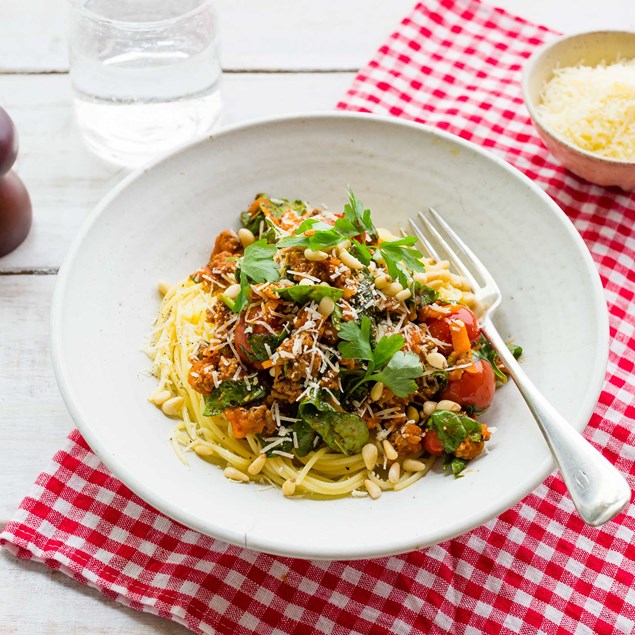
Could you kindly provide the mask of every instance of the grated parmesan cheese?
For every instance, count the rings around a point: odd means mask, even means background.
[[[581,65],[554,70],[554,77],[542,88],[541,101],[537,110],[542,122],[550,131],[563,137],[569,142],[586,151],[609,158],[635,161],[635,59],[607,65],[602,64],[594,67]]]

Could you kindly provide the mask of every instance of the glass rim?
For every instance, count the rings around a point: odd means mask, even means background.
[[[174,17],[157,20],[142,21],[124,20],[107,17],[83,6],[83,0],[70,0],[71,8],[80,14],[100,23],[112,25],[123,30],[140,30],[153,29],[165,26],[173,25],[177,22],[191,17],[207,8],[212,7],[215,0],[201,0],[198,6]]]

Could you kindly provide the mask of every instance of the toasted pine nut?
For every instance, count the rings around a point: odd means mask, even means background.
[[[160,407],[164,403],[172,396],[170,390],[162,390],[152,395],[149,399],[150,402]]]
[[[159,281],[157,286],[158,290],[162,295],[166,295],[170,290],[173,287],[169,283],[163,280]]]
[[[390,460],[395,460],[398,458],[398,454],[391,442],[386,439],[382,442],[382,444],[385,456]]]
[[[169,416],[173,416],[179,413],[183,404],[184,400],[182,396],[177,396],[171,398],[167,400],[162,404],[161,408],[164,413]]]
[[[300,280],[299,285],[306,286],[315,286],[315,282],[312,280],[308,278],[302,278],[304,279]]]
[[[408,458],[403,461],[402,467],[405,471],[412,472],[420,472],[426,470],[426,465],[421,461],[412,458]]]
[[[296,487],[296,482],[292,479],[288,479],[284,481],[282,487],[282,491],[285,496],[291,496],[295,493]]]
[[[377,461],[378,454],[378,450],[375,444],[371,443],[368,443],[363,446],[362,451],[362,456],[365,466],[367,470],[371,471],[375,468]]]
[[[451,400],[444,399],[437,403],[436,410],[446,410],[454,412],[458,412],[461,410],[461,406],[457,403]]]
[[[426,361],[433,367],[438,369],[442,369],[447,367],[447,361],[445,357],[441,353],[437,352],[431,352],[426,357]]]
[[[382,289],[386,287],[389,283],[388,278],[383,274],[379,274],[374,280],[376,288],[378,289]]]
[[[223,472],[225,477],[231,480],[236,481],[243,482],[247,482],[250,480],[248,475],[233,467],[227,466]]]
[[[254,475],[258,474],[263,468],[267,459],[266,455],[261,453],[256,458],[249,466],[247,470],[249,474]]]
[[[368,266],[369,271],[373,272],[376,270],[377,266],[375,262],[376,261],[371,261]]]
[[[234,300],[238,295],[240,292],[241,288],[240,284],[233,284],[231,285],[225,289],[224,294],[227,298]]]
[[[323,261],[328,258],[328,254],[323,251],[315,251],[308,248],[304,250],[304,255],[307,260],[315,262]]]
[[[255,241],[255,237],[252,231],[246,228],[241,228],[238,232],[238,236],[240,240],[243,247],[246,248]]]
[[[381,495],[382,492],[380,487],[370,479],[365,479],[364,484],[368,493],[372,499],[378,499]]]
[[[319,301],[318,307],[318,312],[325,318],[330,316],[333,312],[335,308],[335,303],[332,297],[326,296]]]
[[[413,278],[417,283],[426,285],[427,280],[427,273],[423,272],[416,272],[413,274]]]
[[[351,247],[352,244],[350,240],[346,239],[336,247],[338,247],[338,249],[347,250]]]
[[[318,286],[327,286],[327,287],[331,286],[328,282],[324,281],[320,282]]]
[[[364,268],[364,265],[346,249],[341,249],[339,252],[339,256],[343,263],[351,269],[356,270],[360,270]]]
[[[401,471],[401,466],[398,462],[394,462],[391,466],[388,473],[388,478],[389,482],[393,483],[393,484],[398,482],[400,477]]]
[[[425,417],[429,417],[437,408],[437,402],[433,401],[426,401],[425,403],[424,401],[422,412]]]
[[[381,382],[376,382],[370,392],[370,396],[372,401],[377,401],[381,398],[384,388],[384,384]]]
[[[410,421],[414,421],[416,424],[420,419],[420,415],[418,410],[413,406],[409,406],[406,410],[406,414],[407,418]]]
[[[388,296],[395,296],[399,293],[404,290],[402,285],[398,282],[395,281],[387,285],[383,289],[383,293]]]
[[[214,454],[214,450],[212,447],[204,445],[196,445],[193,449],[196,454],[202,457],[206,457],[210,456]]]
[[[399,300],[397,301],[403,302],[411,297],[412,295],[411,291],[409,289],[405,289],[395,294],[395,299]]]

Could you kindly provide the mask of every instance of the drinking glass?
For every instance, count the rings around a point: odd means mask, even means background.
[[[209,131],[220,116],[221,108],[220,85],[221,72],[218,41],[218,22],[211,0],[75,0],[71,7],[70,42],[70,72],[74,93],[74,105],[78,126],[87,145],[95,154],[115,164],[135,167]]]

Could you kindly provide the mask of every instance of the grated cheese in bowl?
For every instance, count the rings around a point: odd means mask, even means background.
[[[575,66],[555,69],[553,76],[542,89],[537,110],[543,125],[552,132],[585,151],[608,158],[635,162],[635,59],[618,61],[609,65],[588,66],[581,64]]]

